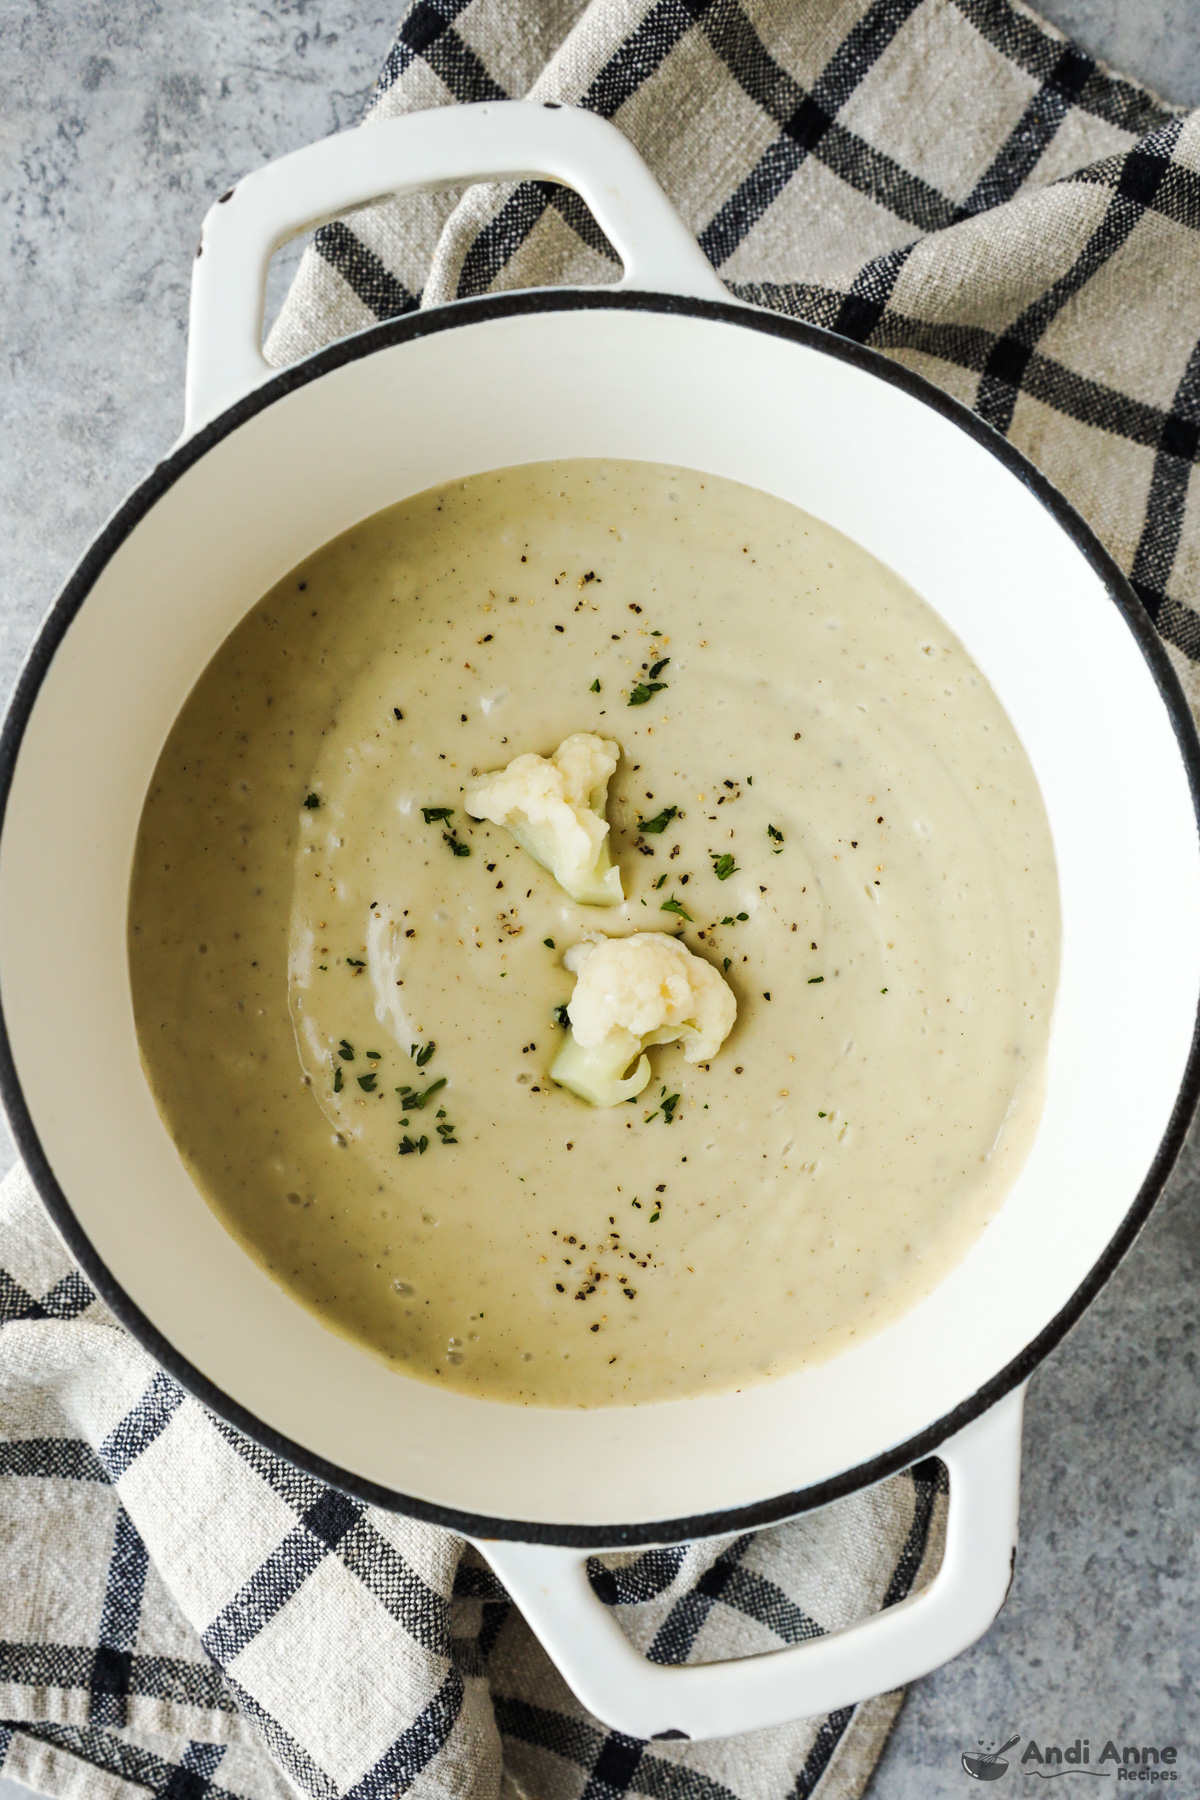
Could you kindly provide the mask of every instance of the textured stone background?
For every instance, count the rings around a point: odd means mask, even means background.
[[[216,0],[0,0],[0,193],[3,205],[0,508],[0,691],[6,694],[43,611],[104,518],[180,429],[188,281],[199,222],[210,201],[240,173],[356,120],[390,38],[393,16],[374,1],[273,0],[271,7]],[[1200,1794],[1200,1476],[1196,1339],[1200,1302],[1200,1139],[1196,1139],[1141,1240],[1097,1304],[1033,1380],[1027,1412],[1021,1550],[1013,1593],[997,1625],[972,1651],[913,1687],[870,1790],[872,1800],[931,1800],[967,1789],[959,1752],[1018,1732],[1054,1742],[1180,1743],[1180,1795]],[[1200,0],[1048,0],[1043,10],[1087,48],[1176,101],[1200,104]],[[18,1800],[22,1790],[0,1778],[0,1800]],[[272,293],[281,294],[287,265],[275,271]]]

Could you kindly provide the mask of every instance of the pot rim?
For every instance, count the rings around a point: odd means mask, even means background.
[[[740,326],[804,346],[877,377],[942,415],[995,457],[1046,508],[1103,583],[1145,660],[1166,708],[1189,782],[1196,824],[1200,832],[1200,742],[1180,683],[1157,632],[1123,572],[1079,513],[1017,448],[965,406],[913,371],[862,344],[788,316],[740,304],[616,288],[550,288],[489,295],[387,320],[336,342],[269,378],[168,453],[115,511],[81,559],[44,621],[18,677],[0,735],[0,838],[23,736],[54,655],[104,567],[158,500],[212,448],[274,402],[347,364],[380,351],[462,325],[485,323],[518,314],[609,309],[683,315]],[[181,1386],[225,1421],[282,1459],[360,1500],[469,1536],[594,1549],[653,1545],[761,1528],[828,1504],[912,1466],[1024,1383],[1080,1317],[1116,1269],[1145,1222],[1177,1158],[1200,1095],[1200,994],[1191,1047],[1171,1116],[1143,1183],[1104,1251],[1062,1308],[1005,1368],[923,1431],[823,1482],[742,1506],[689,1516],[610,1526],[539,1523],[493,1517],[425,1501],[352,1473],[288,1438],[235,1401],[183,1357],[137,1306],[95,1251],[49,1165],[20,1086],[0,993],[0,1097],[29,1176],[58,1231],[96,1292],[131,1335]]]

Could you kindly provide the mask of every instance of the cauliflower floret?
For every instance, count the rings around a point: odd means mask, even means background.
[[[505,768],[482,777],[464,794],[465,809],[473,818],[486,819],[508,830],[521,848],[550,873],[576,902],[612,907],[624,899],[619,869],[611,863],[608,824],[604,817],[608,785],[620,755],[619,744],[590,733],[576,733],[565,739],[549,760],[531,752],[517,756]]]
[[[717,1053],[736,1020],[736,998],[718,972],[671,935],[655,932],[582,943],[568,951],[563,962],[578,978],[567,1010],[572,1030],[550,1071],[551,1078],[593,1105],[609,1107],[639,1094],[651,1079],[647,1047],[683,1039],[684,1059],[694,1064],[705,1062]],[[632,1075],[622,1079],[635,1056],[639,1059]]]

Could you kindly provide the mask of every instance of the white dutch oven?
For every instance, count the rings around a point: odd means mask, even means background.
[[[641,162],[614,128],[583,112],[511,103],[434,111],[347,132],[250,176],[209,213],[195,271],[185,437],[104,528],[52,612],[21,678],[0,751],[5,810],[0,848],[0,1075],[15,1137],[56,1224],[101,1294],[154,1356],[216,1412],[297,1464],[366,1499],[474,1536],[578,1695],[598,1716],[633,1735],[719,1736],[846,1704],[926,1672],[976,1639],[1004,1601],[1015,1545],[1023,1383],[1113,1270],[1162,1185],[1194,1103],[1200,948],[1197,746],[1169,663],[1126,583],[1088,529],[1018,454],[957,404],[878,355],[787,319],[734,305]],[[1063,917],[1062,968],[1044,1118],[1027,1166],[994,1222],[954,1274],[902,1321],[826,1364],[739,1394],[593,1412],[508,1407],[404,1379],[321,1325],[243,1254],[190,1183],[153,1103],[138,1060],[125,949],[126,895],[140,809],[162,743],[194,682],[228,631],[288,568],[361,518],[431,485],[499,466],[575,455],[636,458],[701,468],[780,496],[827,520],[895,569],[935,606],[981,665],[1015,724],[1039,778],[1057,849]],[[936,1449],[951,1470],[946,1562],[929,1591],[841,1634],[741,1662],[677,1669],[643,1662],[589,1588],[583,1552],[743,1529],[787,1518],[882,1478]],[[377,326],[274,375],[259,352],[265,268],[273,249],[300,229],[389,192],[520,174],[566,181],[589,204],[624,262],[618,286],[516,293],[460,303]]]

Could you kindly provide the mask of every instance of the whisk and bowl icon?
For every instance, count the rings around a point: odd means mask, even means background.
[[[1003,1755],[1019,1742],[1020,1734],[1016,1733],[996,1750],[974,1753],[962,1752],[962,1765],[967,1774],[974,1779],[988,1781],[998,1779],[1007,1771],[1009,1765]]]

